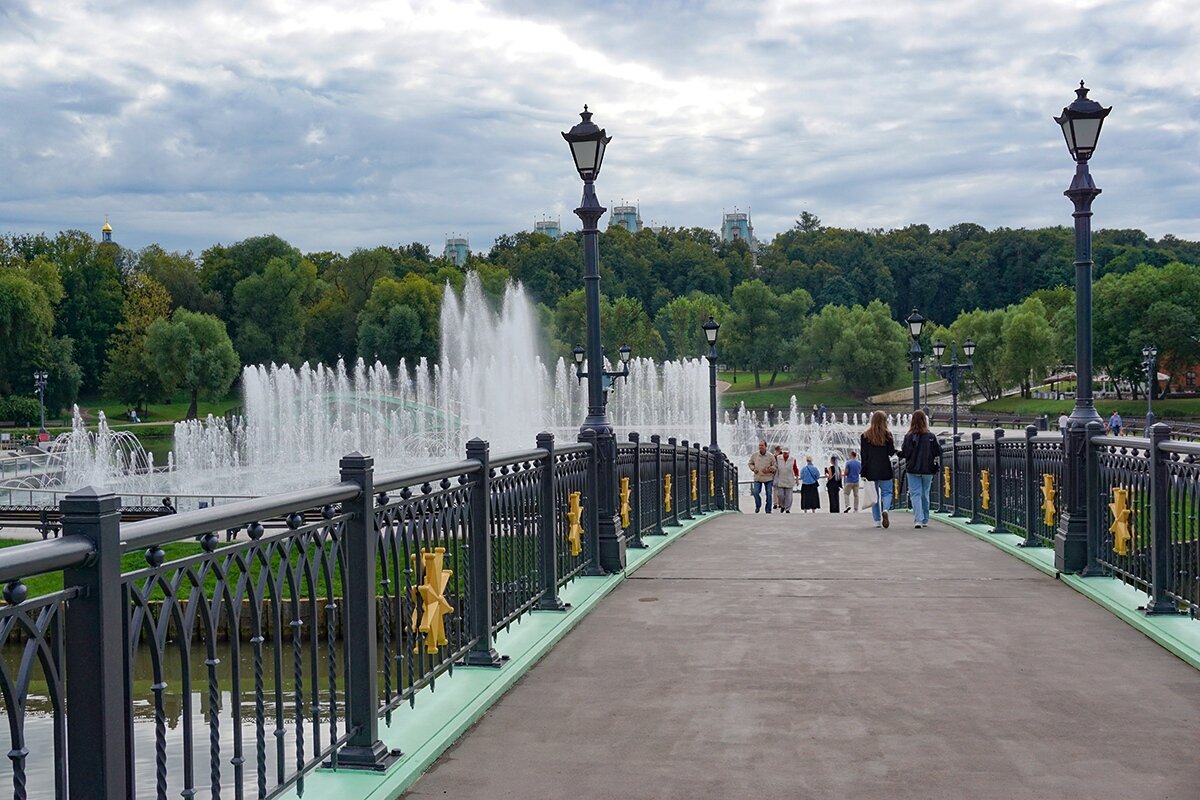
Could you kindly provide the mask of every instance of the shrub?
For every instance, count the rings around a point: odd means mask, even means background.
[[[26,427],[31,426],[40,422],[40,408],[39,401],[33,398],[20,396],[12,396],[5,398],[0,398],[0,420],[14,422],[19,426]]]

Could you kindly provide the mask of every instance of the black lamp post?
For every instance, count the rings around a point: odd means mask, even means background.
[[[40,419],[39,442],[47,441],[49,437],[48,432],[45,426],[45,411],[44,396],[48,381],[48,372],[44,370],[36,370],[33,374],[33,378],[35,390],[39,398],[40,412]]]
[[[913,411],[920,409],[920,369],[922,350],[920,346],[919,339],[925,320],[915,307],[905,321],[912,340],[912,344],[909,351],[909,358],[913,376]]]
[[[707,356],[710,368],[710,383],[709,387],[710,401],[710,441],[709,450],[714,459],[715,483],[720,489],[717,493],[719,508],[725,509],[724,475],[722,471],[718,438],[717,416],[718,412],[717,395],[717,366],[718,356],[716,345],[720,325],[715,320],[711,314],[707,321],[701,325],[709,350]]]
[[[972,361],[976,346],[972,339],[967,339],[963,344],[963,352],[967,359],[966,363],[959,363],[958,358],[958,352],[956,344],[952,349],[951,363],[947,365],[942,364],[941,360],[947,346],[940,340],[935,341],[933,345],[934,356],[937,360],[937,370],[940,376],[949,382],[952,396],[952,425],[954,434],[958,434],[958,403],[959,381],[961,376],[973,368]]]
[[[617,509],[616,440],[606,414],[607,390],[615,376],[628,376],[628,347],[621,349],[622,373],[608,373],[603,368],[603,352],[601,343],[598,233],[597,221],[608,210],[598,202],[594,187],[610,137],[591,120],[592,115],[585,104],[580,123],[561,135],[569,145],[577,171],[584,184],[581,205],[574,211],[583,224],[585,274],[586,348],[576,346],[574,353],[578,377],[587,377],[588,395],[588,413],[580,432],[594,432],[599,481],[596,500],[599,517],[599,567],[609,572],[622,571],[626,563],[626,544]],[[585,356],[589,368],[584,373],[582,363]]]
[[[1147,375],[1147,396],[1148,408],[1146,418],[1146,436],[1149,437],[1149,429],[1154,423],[1154,417],[1152,404],[1157,385],[1157,348],[1151,344],[1142,348],[1143,362]]]
[[[1087,423],[1102,421],[1094,406],[1092,388],[1092,279],[1091,230],[1092,202],[1100,192],[1090,176],[1088,162],[1095,150],[1104,120],[1111,110],[1088,98],[1088,91],[1081,80],[1076,99],[1054,120],[1060,125],[1076,168],[1074,179],[1065,194],[1074,204],[1075,237],[1076,341],[1076,384],[1075,405],[1069,419],[1065,473],[1066,507],[1060,517],[1060,525],[1055,537],[1055,566],[1060,572],[1075,573],[1084,569],[1087,563],[1086,434]]]

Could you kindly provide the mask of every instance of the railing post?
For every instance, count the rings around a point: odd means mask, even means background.
[[[1033,547],[1040,546],[1040,541],[1034,534],[1037,510],[1036,495],[1038,484],[1038,477],[1035,473],[1034,450],[1034,439],[1038,432],[1038,428],[1032,425],[1025,427],[1024,464],[1022,485],[1024,496],[1024,510],[1023,514],[1025,533],[1025,540],[1018,546],[1027,547]]]
[[[668,437],[668,444],[671,449],[671,462],[669,472],[671,476],[671,515],[670,520],[667,524],[671,526],[680,526],[679,517],[678,488],[678,440],[674,437]]]
[[[960,478],[959,451],[958,444],[960,443],[962,434],[954,433],[951,439],[951,517],[958,517],[962,516],[959,507],[959,493]]]
[[[1106,518],[1102,511],[1102,494],[1100,490],[1100,462],[1098,449],[1092,440],[1104,434],[1103,423],[1093,420],[1088,423],[1085,429],[1084,447],[1085,451],[1084,477],[1087,495],[1085,565],[1080,573],[1080,577],[1099,577],[1108,575],[1107,571],[1099,562],[1103,540],[1102,520]],[[1066,449],[1068,440],[1064,439],[1064,449]]]
[[[352,513],[345,523],[342,536],[342,545],[346,569],[346,579],[343,598],[345,623],[342,627],[347,663],[346,688],[346,728],[353,733],[337,755],[337,766],[352,769],[384,770],[400,755],[388,749],[378,737],[379,692],[378,688],[377,585],[376,567],[377,551],[373,479],[373,459],[354,451],[339,461],[340,481],[358,484],[359,496],[344,505],[344,510]]]
[[[630,477],[630,524],[626,529],[627,546],[633,548],[647,548],[641,537],[641,513],[640,508],[641,492],[640,488],[641,480],[641,457],[640,434],[636,432],[630,432],[628,436],[630,442],[634,444],[633,453],[633,462]]]
[[[1006,525],[1003,514],[1004,510],[1004,481],[1002,471],[1002,458],[1001,454],[1004,431],[998,428],[994,431],[992,486],[992,495],[995,523],[991,532],[995,534],[1011,533]]]
[[[492,565],[490,527],[490,444],[476,437],[466,444],[466,458],[480,462],[480,467],[471,482],[469,533],[470,543],[469,567],[470,583],[470,634],[473,642],[464,659],[465,666],[499,667],[503,662],[494,648],[492,632],[493,612],[491,581]]]
[[[130,711],[127,689],[127,604],[121,576],[120,501],[116,495],[87,487],[60,500],[64,537],[77,536],[90,541],[96,555],[83,565],[64,570],[64,586],[78,588],[78,593],[70,601],[64,623],[66,694],[71,723],[67,726],[67,776],[70,796],[116,799],[133,796],[133,777],[127,746],[126,716]]]
[[[599,560],[599,513],[598,494],[600,487],[598,435],[591,428],[580,431],[579,441],[591,445],[587,466],[584,496],[584,513],[586,520],[584,528],[585,544],[589,557],[589,561],[582,574],[586,576],[602,576],[608,574],[601,566]]]
[[[971,445],[970,450],[970,473],[969,490],[971,501],[971,513],[968,523],[973,524],[981,524],[982,520],[979,516],[979,493],[977,489],[979,477],[978,452],[978,444],[981,434],[977,431],[972,431],[970,438]]]
[[[1150,444],[1150,484],[1151,498],[1150,519],[1152,536],[1151,547],[1151,575],[1150,598],[1142,610],[1148,615],[1178,614],[1176,605],[1168,595],[1170,542],[1170,481],[1167,468],[1167,456],[1160,448],[1170,438],[1171,428],[1168,424],[1157,423],[1150,426],[1148,433]]]
[[[558,596],[558,578],[557,571],[558,561],[557,548],[555,480],[556,463],[554,434],[547,432],[538,433],[536,440],[538,448],[546,451],[543,461],[539,499],[539,579],[541,596],[536,609],[548,611],[564,611],[568,606]]]
[[[683,485],[684,487],[684,519],[689,520],[694,520],[691,477],[693,468],[692,453],[693,449],[688,440],[683,440],[681,444],[683,448],[684,460]]]
[[[657,535],[665,535],[663,524],[664,517],[663,506],[663,477],[661,445],[661,438],[659,434],[652,434],[651,441],[654,447],[654,483],[655,489],[652,494],[654,498],[655,525],[653,533]]]

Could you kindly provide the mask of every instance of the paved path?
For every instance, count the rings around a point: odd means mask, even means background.
[[[890,530],[873,530],[868,514],[799,515],[720,517],[678,541],[614,592],[505,696],[405,797],[512,798],[521,800],[811,798],[1014,800],[1200,798],[1200,674],[1076,592],[979,540],[941,525],[915,531],[901,513]]]

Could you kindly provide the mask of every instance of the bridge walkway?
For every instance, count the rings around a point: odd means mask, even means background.
[[[495,705],[404,797],[511,798],[525,800],[663,798],[882,798],[1002,800],[1200,797],[1200,673],[1080,594],[993,547],[940,523],[915,531],[907,514],[895,512],[890,530],[873,529],[869,514],[820,514],[719,516],[676,542],[613,592]]]

